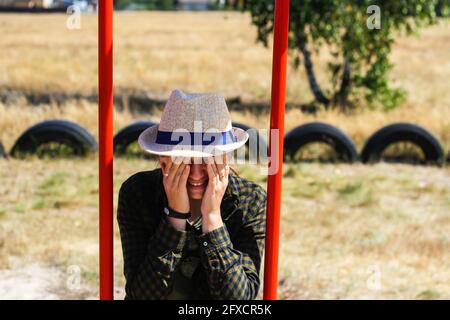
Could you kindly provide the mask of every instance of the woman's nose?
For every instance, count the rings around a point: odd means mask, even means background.
[[[202,180],[207,173],[205,169],[203,164],[191,164],[190,167],[190,172],[189,177],[193,180]]]

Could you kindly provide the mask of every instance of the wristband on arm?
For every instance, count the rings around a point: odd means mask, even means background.
[[[168,206],[164,207],[164,213],[169,217],[171,217],[179,219],[187,219],[191,217],[191,213],[190,212],[184,213],[179,212],[172,209]]]

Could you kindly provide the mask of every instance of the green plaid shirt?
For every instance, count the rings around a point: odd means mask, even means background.
[[[122,185],[119,192],[117,220],[119,225],[123,251],[126,299],[167,299],[171,295],[174,285],[175,276],[182,265],[183,260],[193,253],[198,256],[198,267],[193,270],[192,281],[195,285],[189,294],[190,299],[230,299],[248,300],[256,298],[260,285],[259,273],[264,249],[265,229],[266,193],[262,186],[230,172],[228,186],[221,204],[221,213],[224,226],[204,234],[198,226],[187,224],[186,232],[177,230],[167,221],[163,209],[168,202],[163,186],[161,168],[155,170],[138,172],[127,179]],[[192,243],[197,250],[191,251]]]

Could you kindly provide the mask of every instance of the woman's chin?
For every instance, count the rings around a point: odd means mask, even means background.
[[[203,198],[203,193],[204,195],[205,190],[188,190],[189,198],[195,200],[199,200]]]

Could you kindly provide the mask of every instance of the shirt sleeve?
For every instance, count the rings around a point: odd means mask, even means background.
[[[201,249],[201,261],[203,266],[207,271],[208,283],[211,296],[215,299],[240,300],[251,300],[256,298],[260,287],[259,271],[264,250],[266,198],[265,192],[261,191],[254,201],[249,207],[252,207],[252,212],[247,213],[249,216],[240,229],[236,233],[234,242],[231,241],[226,225],[199,236],[199,242]]]
[[[124,183],[119,191],[118,212],[117,216],[122,244],[124,263],[124,267],[126,299],[165,299],[172,290],[175,270],[180,261],[182,251],[186,242],[187,232],[177,230],[166,220],[165,216],[153,227],[144,225],[141,214],[158,214],[154,212],[140,212],[144,209],[139,207],[139,202],[134,198],[139,192],[139,187]]]

